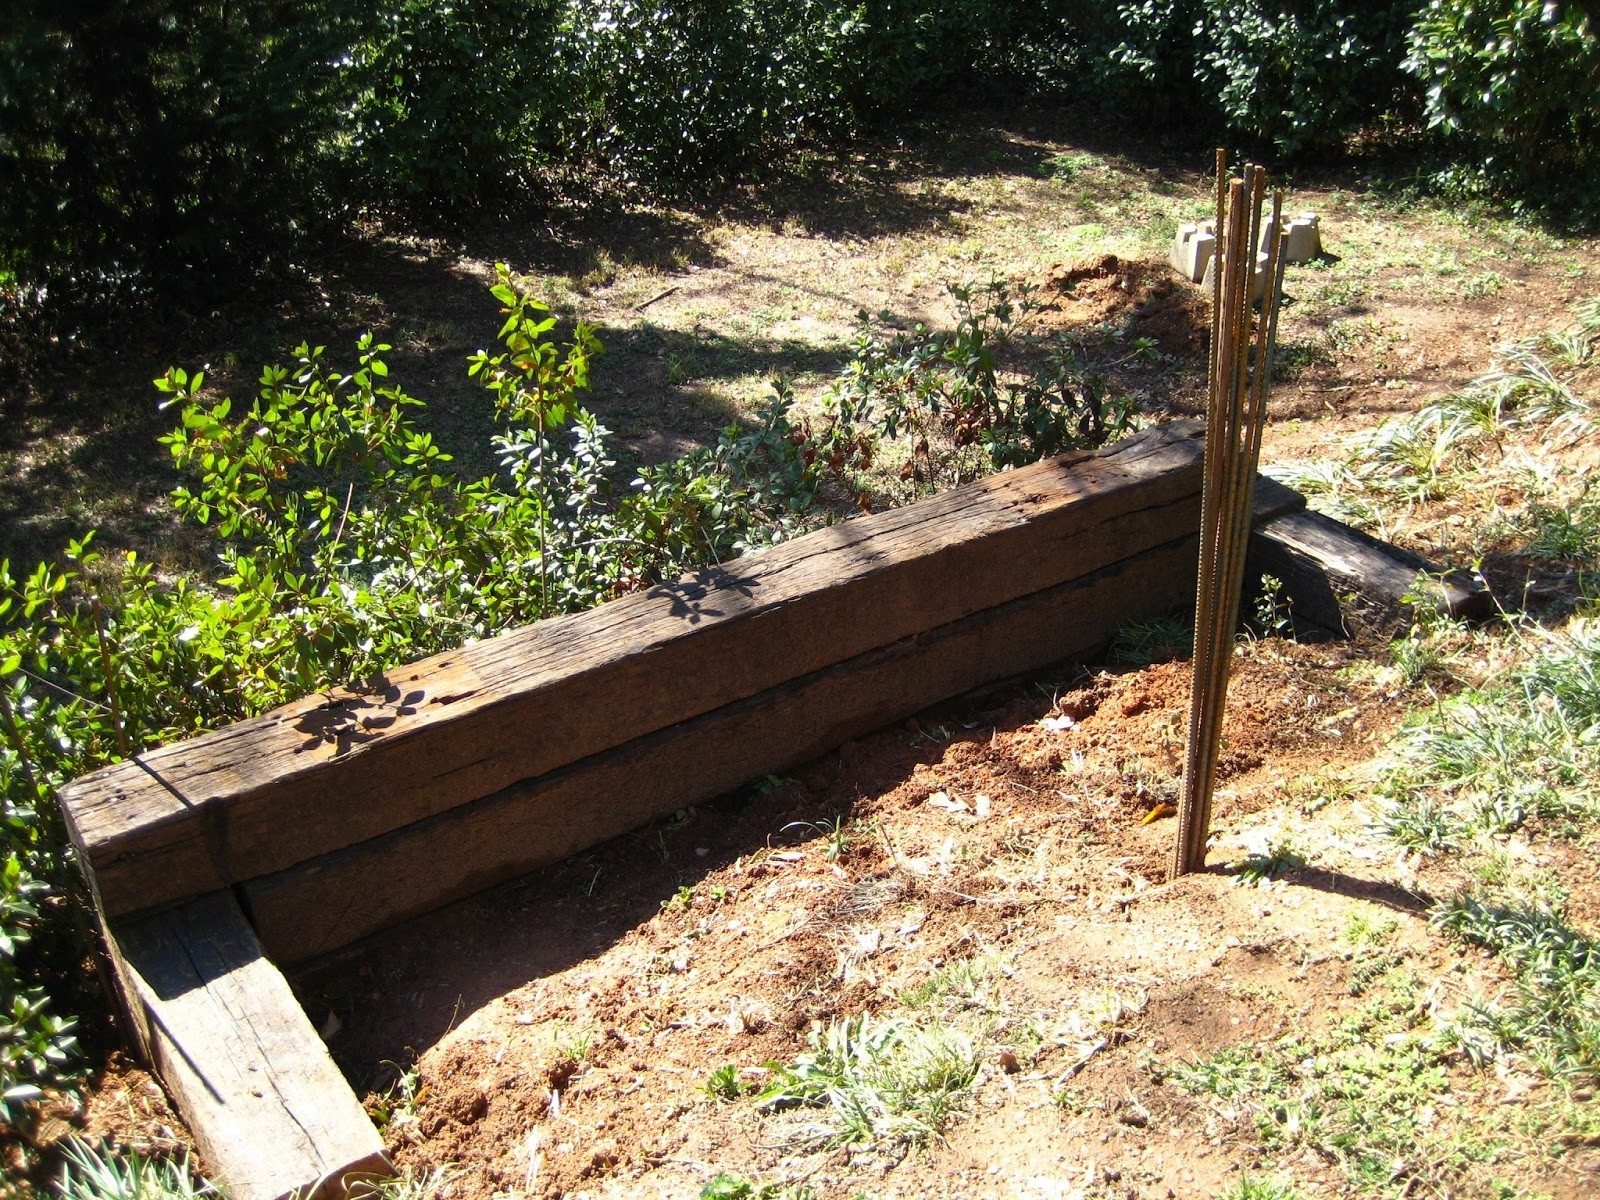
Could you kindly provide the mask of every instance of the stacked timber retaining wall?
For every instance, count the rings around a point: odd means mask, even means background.
[[[572,616],[551,619],[392,671],[369,685],[323,693],[184,743],[153,749],[79,780],[61,792],[69,829],[104,923],[133,1030],[236,1200],[341,1194],[354,1175],[387,1169],[377,1137],[273,963],[300,964],[491,885],[547,864],[668,813],[813,758],[861,734],[987,683],[1100,651],[1121,624],[1188,607],[1194,595],[1204,429],[1182,421],[1154,428],[1098,453],[1067,456],[988,478],[900,509],[859,518]],[[1258,543],[1276,518],[1300,520],[1301,497],[1262,480],[1257,499]],[[1273,552],[1307,582],[1324,584],[1309,534]]]
[[[1193,423],[1160,426],[1097,454],[1063,458],[1008,472],[902,508],[846,522],[579,614],[552,619],[396,670],[370,686],[320,694],[196,739],[148,751],[72,784],[62,795],[71,833],[107,919],[129,918],[223,889],[235,889],[270,955],[296,964],[760,776],[815,756],[861,733],[984,683],[1096,649],[1121,622],[1171,611],[1192,593],[1203,442]]]

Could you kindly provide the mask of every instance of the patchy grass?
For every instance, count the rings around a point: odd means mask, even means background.
[[[1447,1195],[1481,1165],[1494,1162],[1503,1136],[1459,1119],[1449,1065],[1449,1049],[1432,1025],[1425,989],[1413,973],[1390,967],[1363,1009],[1319,1033],[1293,1033],[1275,1040],[1227,1048],[1203,1060],[1175,1065],[1169,1077],[1185,1091],[1209,1098],[1218,1125],[1257,1139],[1268,1162],[1290,1163],[1306,1152],[1337,1165],[1352,1189],[1361,1194],[1402,1197],[1417,1189]]]
[[[787,1135],[800,1144],[875,1146],[884,1143],[920,1146],[937,1137],[978,1076],[980,1050],[977,1039],[941,1022],[916,1023],[899,1018],[877,1019],[866,1016],[833,1021],[810,1036],[808,1052],[780,1069],[758,1099],[760,1107],[774,1111],[797,1107],[816,1111],[816,1118],[791,1126]]]
[[[1524,890],[1491,889],[1458,895],[1435,908],[1432,920],[1454,938],[1492,952],[1511,974],[1510,997],[1476,1000],[1466,1007],[1455,1028],[1462,1045],[1476,1062],[1485,1063],[1505,1054],[1525,1055],[1545,1075],[1593,1083],[1600,1074],[1600,945],[1570,923],[1565,910],[1565,897],[1558,885],[1545,881],[1542,886]]]
[[[1403,729],[1395,743],[1395,760],[1379,789],[1387,804],[1380,819],[1390,836],[1412,850],[1434,852],[1478,838],[1514,833],[1532,821],[1566,838],[1586,835],[1596,815],[1595,785],[1600,776],[1600,752],[1593,732],[1600,717],[1600,629],[1592,620],[1579,618],[1557,633],[1524,623],[1510,629],[1514,661],[1485,683],[1445,698]]]

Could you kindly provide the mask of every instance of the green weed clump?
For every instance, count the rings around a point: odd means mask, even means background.
[[[1294,1033],[1274,1041],[1226,1048],[1204,1060],[1177,1065],[1168,1076],[1187,1092],[1210,1096],[1219,1116],[1240,1126],[1273,1159],[1285,1165],[1306,1151],[1341,1168],[1355,1193],[1400,1197],[1417,1189],[1446,1195],[1471,1166],[1492,1160],[1497,1150],[1490,1139],[1460,1137],[1441,1120],[1452,1100],[1448,1066],[1449,1047],[1430,1028],[1427,998],[1416,980],[1401,971],[1383,973],[1367,1007],[1318,1034]]]
[[[1119,626],[1108,654],[1110,661],[1137,666],[1184,658],[1192,654],[1193,630],[1189,619],[1169,615],[1138,622],[1129,622]]]
[[[1305,1194],[1288,1182],[1277,1179],[1245,1176],[1219,1193],[1217,1200],[1305,1200]]]
[[[1431,853],[1482,836],[1509,833],[1535,820],[1558,833],[1578,834],[1596,813],[1594,781],[1600,778],[1600,747],[1594,734],[1600,719],[1600,630],[1593,621],[1579,618],[1558,634],[1531,628],[1517,633],[1524,643],[1520,662],[1502,678],[1447,698],[1401,730],[1395,742],[1396,761],[1379,787],[1387,806],[1379,821],[1390,836],[1409,848]]]
[[[947,1025],[865,1017],[835,1021],[810,1036],[809,1051],[781,1069],[758,1097],[760,1106],[769,1110],[799,1107],[818,1110],[818,1118],[795,1131],[796,1140],[817,1145],[870,1145],[899,1142],[917,1146],[937,1137],[978,1074],[978,1051],[973,1039]]]
[[[56,1190],[61,1200],[206,1200],[222,1196],[222,1192],[214,1185],[191,1173],[187,1160],[148,1159],[134,1150],[119,1154],[71,1138],[64,1147],[62,1174]]]
[[[1507,437],[1514,432],[1537,435],[1550,446],[1571,442],[1594,429],[1593,406],[1576,385],[1592,364],[1592,344],[1600,334],[1600,297],[1576,305],[1569,325],[1540,337],[1501,343],[1495,347],[1491,369],[1456,391],[1426,405],[1413,414],[1384,421],[1374,430],[1350,439],[1344,457],[1273,469],[1272,475],[1304,491],[1331,514],[1366,525],[1381,525],[1384,504],[1419,504],[1457,493],[1483,464],[1501,459]]]
[[[905,462],[899,474],[907,495],[965,481],[989,471],[1018,466],[1073,449],[1096,448],[1133,430],[1136,407],[1131,400],[1111,394],[1104,376],[1090,366],[1070,341],[1037,338],[1031,322],[1041,307],[1032,288],[995,280],[949,287],[958,314],[954,330],[940,333],[919,325],[909,332],[884,333],[862,313],[852,358],[824,398],[828,424],[817,436],[818,449],[839,472],[857,477],[893,443]]]
[[[1476,1061],[1484,1062],[1503,1052],[1524,1054],[1546,1075],[1592,1080],[1600,1073],[1600,945],[1569,922],[1561,892],[1546,887],[1542,894],[1492,889],[1486,894],[1462,894],[1437,906],[1432,916],[1438,926],[1460,941],[1490,950],[1506,967],[1512,976],[1511,997],[1470,1003],[1455,1029],[1463,1047]]]

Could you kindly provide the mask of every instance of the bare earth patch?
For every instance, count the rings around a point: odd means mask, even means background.
[[[1405,1048],[1415,1013],[1447,1014],[1505,982],[1495,963],[1428,930],[1428,904],[1456,887],[1458,867],[1406,855],[1374,832],[1361,794],[1405,709],[1428,700],[1371,645],[1301,646],[1269,639],[1242,646],[1229,703],[1211,872],[1164,884],[1173,823],[1149,815],[1176,800],[1187,714],[1187,664],[1174,661],[1006,688],[953,703],[741,795],[689,812],[393,932],[297,980],[298,992],[408,1173],[441,1172],[440,1197],[697,1197],[721,1175],[771,1197],[1210,1197],[1247,1175],[1287,1173],[1312,1194],[1500,1195],[1588,1196],[1600,1189],[1600,1125],[1591,1096],[1448,1058],[1414,1103],[1399,1051],[1364,1087],[1371,1110],[1403,1113],[1410,1144],[1369,1177],[1293,1123],[1336,1117],[1294,1109],[1276,1125],[1185,1073],[1219,1061],[1244,1074],[1275,1061],[1259,1048],[1293,1035],[1333,1062],[1356,1025],[1374,1045]],[[619,436],[623,469],[711,442],[782,374],[813,400],[847,359],[861,309],[898,328],[952,321],[945,284],[994,276],[1038,285],[1041,332],[1072,334],[1091,362],[1155,419],[1196,412],[1204,389],[1204,303],[1164,265],[1171,233],[1210,205],[1202,167],[1160,150],[1106,145],[1073,119],[1024,115],[837,154],[780,184],[730,196],[715,212],[623,209],[548,230],[509,230],[459,242],[376,236],[317,269],[298,301],[176,316],[92,363],[69,361],[7,398],[0,452],[0,553],[30,561],[89,525],[178,569],[207,570],[210,549],[175,528],[150,381],[171,363],[210,364],[210,387],[248,397],[258,368],[303,338],[337,351],[367,327],[395,345],[394,380],[429,402],[429,426],[470,473],[491,470],[489,401],[465,379],[465,356],[493,336],[492,262],[502,258],[543,286],[562,318],[595,320],[608,350],[594,377],[594,408]],[[1600,290],[1598,244],[1307,179],[1288,203],[1321,214],[1325,258],[1289,271],[1264,461],[1304,465],[1484,371],[1492,342],[1558,328],[1572,302]],[[927,1136],[840,1137],[826,1109],[772,1099],[807,1056],[862,1020],[904,1034],[886,1056],[933,1038],[959,1062]],[[1470,562],[1501,505],[1514,505],[1509,463],[1483,483],[1406,508],[1381,532],[1441,561]],[[62,1124],[160,1151],[184,1136],[137,1070],[116,1060]],[[1512,845],[1568,882],[1573,919],[1595,927],[1600,880],[1585,844]],[[1526,569],[1505,556],[1501,598],[1518,596]],[[1594,449],[1563,448],[1562,470],[1592,469]]]
[[[1176,662],[1018,689],[947,707],[853,745],[773,786],[695,811],[390,934],[299,985],[313,1019],[341,1029],[330,1044],[377,1111],[394,1104],[386,1132],[399,1166],[418,1175],[449,1166],[449,1196],[695,1196],[720,1173],[830,1196],[1207,1196],[1260,1165],[1261,1148],[1168,1078],[1175,1068],[1235,1045],[1333,1026],[1371,1000],[1354,994],[1350,922],[1395,922],[1386,951],[1445,974],[1458,956],[1425,931],[1426,882],[1365,829],[1336,784],[1380,748],[1408,698],[1352,646],[1304,646],[1268,640],[1242,647],[1231,693],[1212,860],[1236,865],[1164,885],[1173,823],[1145,816],[1175,796],[1181,770],[1188,664]],[[851,1144],[814,1136],[815,1112],[762,1106],[758,1095],[825,1027],[860,1018],[926,1020],[967,1040],[977,1071],[940,1132],[918,1148],[891,1137]],[[1524,1144],[1495,1168],[1520,1183],[1576,1197],[1600,1155],[1551,1161]],[[1460,1103],[1492,1103],[1493,1082],[1459,1071]],[[1338,1193],[1344,1179],[1331,1163],[1309,1163],[1309,1177]],[[1259,864],[1293,843],[1281,876]]]

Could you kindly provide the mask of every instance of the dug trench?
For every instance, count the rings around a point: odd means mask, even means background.
[[[1229,1135],[1207,1108],[1167,1078],[1175,1066],[1251,1040],[1330,1027],[1361,1007],[1360,961],[1340,935],[1353,921],[1394,922],[1392,953],[1442,970],[1447,953],[1425,934],[1423,882],[1398,887],[1373,846],[1344,834],[1350,814],[1335,782],[1373,757],[1396,725],[1406,700],[1370,662],[1373,646],[1260,639],[1240,643],[1230,694],[1212,853],[1212,870],[1164,884],[1174,822],[1149,816],[1174,799],[1181,769],[1189,674],[1178,647],[1154,646],[1156,664],[1067,669],[948,702],[761,785],[692,809],[375,938],[294,978],[297,993],[383,1132],[396,1167],[460,1200],[509,1195],[698,1197],[717,1184],[786,1187],[814,1196],[1209,1196],[1262,1162],[1258,1137]],[[927,1136],[828,1137],[816,1110],[762,1103],[760,1094],[824,1034],[859,1020],[948,1031],[976,1068]],[[1291,820],[1319,866],[1262,861],[1273,832]],[[1581,1195],[1579,1166],[1536,1182],[1556,1195]],[[1344,1179],[1331,1161],[1319,1168],[1332,1195]]]

